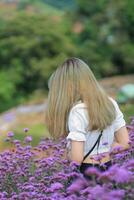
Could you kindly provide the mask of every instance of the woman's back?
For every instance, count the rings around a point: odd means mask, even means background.
[[[82,101],[78,101],[76,105],[74,105],[70,111],[67,124],[69,132],[68,136],[66,137],[67,141],[67,144],[68,156],[71,149],[71,140],[80,141],[85,141],[84,146],[84,155],[86,155],[88,151],[92,148],[98,137],[100,133],[100,130],[89,131],[88,128],[89,127],[90,127],[88,115],[87,111],[86,106]],[[114,140],[114,133],[126,124],[121,111],[120,110],[116,101],[109,97],[109,98],[113,103],[115,107],[116,111],[116,117],[115,119],[110,126],[107,126],[103,131],[102,136],[100,140],[99,147],[95,146],[95,147],[91,153],[90,152],[90,157],[97,154],[106,153],[110,152],[111,146]],[[87,159],[84,161],[87,162]]]
[[[128,148],[128,144],[129,140],[128,136],[128,132],[125,126],[125,122],[123,118],[123,115],[118,106],[116,102],[111,98],[109,98],[104,90],[99,84],[91,70],[89,66],[83,61],[77,58],[68,58],[63,64],[59,66],[49,79],[48,86],[49,90],[48,101],[46,112],[45,119],[49,132],[54,139],[58,139],[62,136],[66,137],[67,141],[67,150],[69,150],[69,159],[81,163],[82,174],[90,162],[90,165],[93,161],[90,157],[97,154],[101,155],[104,153],[108,155],[103,159],[99,162],[107,163],[108,168],[111,164],[109,162],[110,158],[109,154],[111,147],[122,147],[124,150]],[[98,146],[94,148],[90,155],[85,159],[85,156],[87,156],[87,152],[93,147],[97,140]],[[103,130],[102,135],[98,135],[101,133],[97,130]],[[100,143],[99,142],[99,137],[97,136],[101,136]],[[85,162],[86,166],[82,164]],[[78,105],[73,105],[76,103]],[[78,101],[81,100],[82,102]]]

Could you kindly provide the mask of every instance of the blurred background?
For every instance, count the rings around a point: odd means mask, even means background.
[[[4,140],[9,131],[14,131],[16,139],[23,139],[25,136],[24,128],[29,128],[28,134],[33,135],[33,145],[37,144],[41,137],[48,137],[49,135],[44,122],[46,101],[48,92],[47,82],[49,77],[56,68],[67,58],[71,56],[81,58],[88,64],[103,87],[104,87],[108,94],[117,100],[124,115],[126,122],[130,123],[130,118],[134,113],[134,23],[134,1],[132,0],[58,0],[0,0],[0,151],[10,146]]]

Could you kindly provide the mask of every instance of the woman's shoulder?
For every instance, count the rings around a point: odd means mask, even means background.
[[[117,102],[114,98],[110,97],[109,98],[112,102],[115,107],[116,111],[119,109],[119,106]]]
[[[112,102],[113,104],[117,103],[115,99],[113,97],[109,96],[108,97]]]
[[[83,101],[78,101],[78,102],[74,104],[70,110],[69,114],[69,118],[78,118],[82,120],[80,121],[84,121],[84,122],[88,120],[88,115],[85,103],[81,102]]]
[[[79,110],[84,109],[85,111],[86,105],[86,104],[80,100],[75,103],[74,104],[71,109],[72,111],[75,110]],[[113,98],[109,96],[108,97],[114,105],[116,109],[118,106],[118,105],[117,101]]]
[[[73,110],[81,108],[86,108],[86,107],[85,103],[80,100],[75,103],[74,104],[72,107]]]
[[[85,114],[87,111],[85,103],[84,104],[81,100],[77,102],[72,106],[72,108],[70,110],[70,114],[74,115],[77,114],[82,115],[80,116],[85,116]]]

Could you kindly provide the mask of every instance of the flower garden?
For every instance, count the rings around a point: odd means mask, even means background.
[[[14,143],[14,149],[10,150],[6,150],[0,153],[0,200],[88,200],[123,200],[121,199],[130,200],[134,199],[134,128],[134,119],[133,117],[129,126],[128,126],[130,138],[130,146],[129,150],[123,151],[122,153],[118,153],[118,149],[115,148],[116,154],[111,152],[112,156],[112,160],[113,164],[110,169],[103,173],[94,168],[93,167],[87,170],[87,174],[91,176],[93,180],[87,181],[79,171],[79,167],[78,163],[67,160],[65,156],[66,140],[62,138],[57,143],[52,140],[48,138],[41,140],[37,147],[32,148],[31,144],[32,138],[28,133],[28,129],[25,129],[26,136],[23,142],[15,139],[13,132],[9,132],[7,136],[6,142]]]

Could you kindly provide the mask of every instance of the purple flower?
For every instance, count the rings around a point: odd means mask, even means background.
[[[70,194],[77,193],[81,192],[79,191],[81,190],[88,186],[88,182],[83,178],[78,178],[67,188],[67,192]]]
[[[105,143],[101,144],[105,146],[108,145],[108,142],[104,142]]]
[[[122,152],[123,148],[124,147],[118,146],[116,147],[114,147],[113,150],[112,148],[110,153],[113,154],[120,153],[121,150]]]
[[[127,150],[118,152],[118,154],[112,156],[112,165],[109,169],[104,172],[102,172],[96,168],[92,167],[88,168],[86,173],[90,176],[94,176],[94,179],[90,180],[86,180],[79,170],[79,163],[75,162],[71,162],[63,157],[64,152],[66,147],[66,140],[60,140],[56,142],[51,139],[47,138],[42,140],[39,145],[34,148],[29,144],[32,140],[32,136],[25,136],[25,144],[20,141],[14,140],[12,132],[10,133],[8,139],[14,147],[13,150],[5,150],[4,152],[0,152],[0,200],[4,200],[9,199],[15,200],[19,199],[21,200],[25,199],[52,200],[58,200],[62,199],[67,200],[85,200],[89,199],[118,200],[126,199],[133,200],[134,192],[133,186],[134,180],[134,161],[133,157],[134,153],[134,119],[131,124],[133,129],[129,130],[129,134],[131,141],[131,147]],[[99,155],[94,159],[99,160],[104,156],[104,152],[102,156]],[[114,187],[114,183],[116,183],[116,190]],[[104,163],[100,165],[106,165]]]
[[[125,191],[123,190],[114,190],[109,193],[109,194],[112,198],[113,196],[113,200],[114,199],[122,200],[125,194]]]
[[[63,189],[63,185],[61,183],[57,182],[58,183],[53,183],[51,186],[51,190],[53,191]]]
[[[15,139],[14,141],[13,139],[13,143],[16,144],[20,144],[20,141]]]
[[[14,136],[14,133],[12,132],[8,132],[7,136],[11,138],[12,137]]]
[[[90,175],[93,176],[91,175],[95,176],[99,176],[99,172],[97,168],[95,167],[90,167],[86,169],[85,173],[86,175]]]
[[[108,172],[109,174],[110,179],[116,181],[118,183],[125,183],[129,181],[130,181],[130,180],[132,176],[132,172],[131,172],[126,169],[122,167],[120,167],[117,165],[113,165],[109,170]]]
[[[24,132],[28,132],[29,130],[29,128],[24,128]]]
[[[98,179],[99,180],[104,181],[102,182],[107,182],[111,180],[110,177],[110,175],[108,171],[104,171],[106,172],[101,173]]]
[[[132,175],[132,173],[125,169],[121,168],[119,168],[117,172],[115,174],[112,179],[116,181],[118,183],[123,183],[127,182],[131,179]]]
[[[105,193],[105,190],[102,186],[98,185],[96,185],[96,186],[91,189],[90,188],[91,197],[94,199],[100,199],[101,196],[102,198]]]
[[[129,168],[133,169],[134,167],[134,159],[129,160],[126,164],[126,167]]]
[[[101,154],[97,154],[99,155],[92,156],[93,160],[97,161],[101,161],[102,159],[105,155]]]
[[[32,141],[32,136],[29,136],[25,137],[25,142],[28,143]]]

